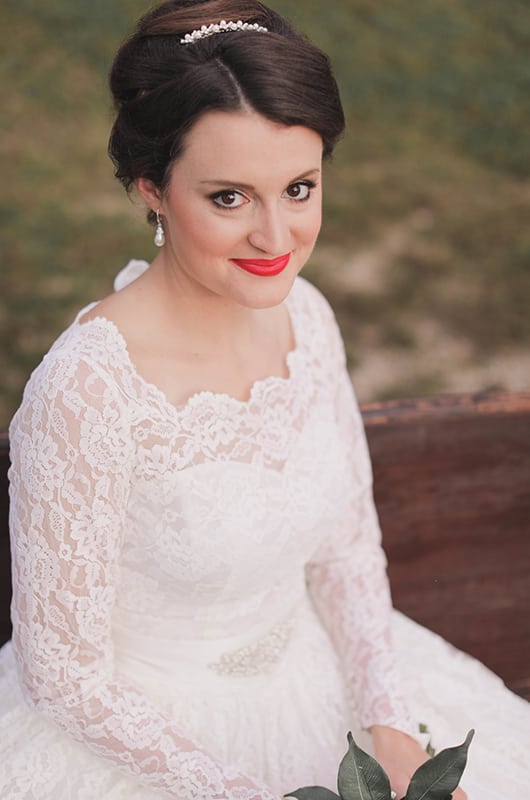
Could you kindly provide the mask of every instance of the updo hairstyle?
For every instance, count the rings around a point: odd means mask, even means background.
[[[133,34],[119,49],[110,71],[110,86],[117,114],[110,136],[109,153],[115,167],[115,175],[129,192],[137,178],[149,178],[163,194],[169,182],[172,164],[183,151],[186,134],[204,113],[214,110],[230,112],[250,108],[277,124],[306,126],[322,137],[324,157],[330,155],[344,128],[344,116],[337,87],[327,56],[300,34],[281,16],[256,0],[169,0],[151,10],[140,19]],[[256,23],[267,28],[269,32],[245,31],[224,32],[184,45],[179,42],[188,32],[222,21]],[[147,217],[153,222],[153,211]]]

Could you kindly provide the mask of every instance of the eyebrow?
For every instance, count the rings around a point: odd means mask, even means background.
[[[249,184],[243,182],[219,179],[212,179],[200,181],[201,184],[206,184],[214,186],[240,188],[249,191],[255,191],[255,187]],[[321,171],[320,168],[315,168],[307,171],[289,181],[287,185],[289,185],[313,176],[319,175]]]

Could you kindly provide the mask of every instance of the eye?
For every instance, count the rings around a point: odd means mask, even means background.
[[[223,190],[210,196],[210,198],[219,208],[232,209],[237,208],[248,202],[245,197],[235,190]]]
[[[308,200],[311,194],[311,190],[317,185],[311,181],[300,181],[289,185],[285,191],[286,196],[293,200],[301,202]]]

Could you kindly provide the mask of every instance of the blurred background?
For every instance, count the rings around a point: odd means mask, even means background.
[[[367,400],[481,389],[530,389],[530,3],[523,0],[305,0],[270,0],[270,5],[288,16],[331,55],[347,110],[349,131],[326,170],[326,211],[321,240],[304,274],[325,292],[335,309],[345,338],[352,373],[360,400]],[[138,16],[150,6],[143,0],[12,0],[3,0],[0,11],[4,50],[1,60],[0,148],[3,191],[0,204],[2,262],[0,273],[0,429],[6,428],[30,371],[80,307],[110,292],[114,275],[131,258],[152,258],[154,248],[141,203],[128,200],[114,176],[105,151],[112,115],[105,79],[113,53]]]

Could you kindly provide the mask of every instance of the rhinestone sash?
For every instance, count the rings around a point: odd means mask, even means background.
[[[289,643],[294,626],[294,618],[274,626],[269,632],[253,643],[229,652],[222,654],[218,661],[207,664],[209,668],[221,675],[252,676],[270,672],[275,665],[280,661]]]

